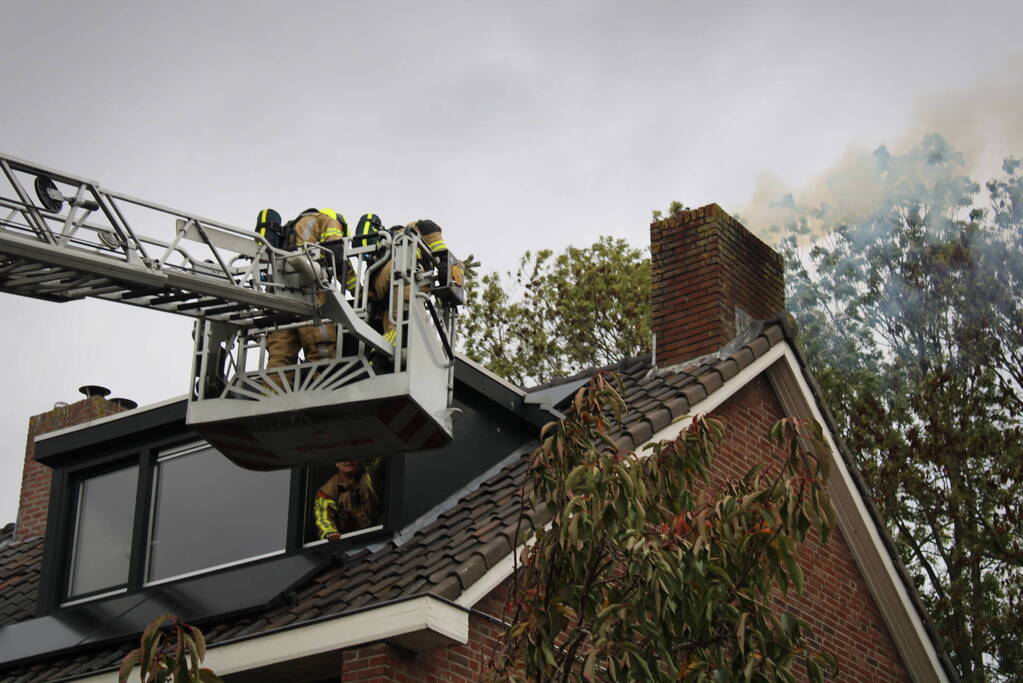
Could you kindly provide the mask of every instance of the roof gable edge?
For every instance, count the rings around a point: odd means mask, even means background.
[[[787,342],[778,346],[782,348],[779,361],[766,368],[768,378],[786,414],[801,418],[813,418],[820,424],[831,455],[831,476],[828,487],[842,533],[858,567],[907,667],[917,681],[951,681],[943,656],[933,638],[915,597],[908,588],[901,564],[876,513],[864,493],[862,482],[851,467],[831,428],[831,421],[825,417],[825,410],[810,385],[793,348]]]

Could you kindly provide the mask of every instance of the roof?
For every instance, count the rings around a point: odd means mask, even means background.
[[[385,544],[365,548],[324,569],[290,591],[277,605],[256,613],[202,624],[211,647],[352,613],[396,600],[432,595],[449,600],[456,599],[504,561],[514,550],[521,509],[521,488],[533,444],[528,444],[462,490],[460,495],[446,501]],[[602,369],[620,373],[628,409],[613,436],[624,449],[634,449],[682,416],[793,334],[788,317],[766,322],[755,336],[726,358],[710,358],[692,368],[658,371],[646,356],[627,359],[616,365],[595,369],[529,390],[544,396],[544,403],[556,408],[569,397],[552,389],[572,385]],[[0,626],[31,617],[42,542],[31,542],[0,549],[3,571],[3,590]],[[0,671],[3,681],[58,680],[114,667],[133,644],[82,652]],[[542,524],[545,520],[539,515],[525,518],[528,525]],[[898,562],[889,540],[887,550]]]
[[[37,593],[43,547],[43,538],[38,537],[24,541],[11,541],[0,546],[0,621],[0,625],[18,622],[35,616]]]

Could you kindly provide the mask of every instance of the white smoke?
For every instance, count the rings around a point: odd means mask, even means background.
[[[784,224],[793,214],[793,208],[829,206],[841,215],[852,218],[876,205],[881,193],[887,191],[878,175],[874,150],[885,145],[893,155],[902,154],[918,144],[929,133],[939,133],[962,157],[963,164],[956,169],[981,184],[1000,173],[1004,157],[1023,155],[1023,73],[1007,68],[1006,72],[977,83],[963,91],[931,95],[920,99],[909,124],[904,132],[892,140],[863,141],[850,144],[832,165],[799,187],[787,186],[778,176],[766,171],[759,174],[754,191],[748,203],[737,210],[746,226],[770,243],[777,242],[777,235],[768,231],[772,226]]]

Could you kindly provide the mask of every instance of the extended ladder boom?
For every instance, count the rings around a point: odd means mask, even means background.
[[[230,323],[252,330],[319,318],[314,292],[286,284],[272,272],[273,250],[259,235],[168,207],[106,190],[95,182],[5,156],[0,158],[0,291],[53,301],[65,301],[91,297],[194,317]],[[163,238],[141,232],[162,229]]]

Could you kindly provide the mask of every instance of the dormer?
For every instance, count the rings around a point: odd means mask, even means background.
[[[533,441],[539,425],[552,417],[525,401],[525,393],[463,358],[456,360],[454,406],[459,409],[454,441],[444,448],[381,457],[372,477],[381,501],[379,517],[364,527],[349,531],[337,545],[318,538],[311,505],[319,487],[337,471],[332,463],[275,471],[244,470],[220,454],[187,425],[185,397],[109,415],[94,409],[88,421],[34,436],[23,503],[24,519],[40,498],[48,498],[43,555],[35,618],[0,629],[0,656],[4,665],[41,653],[123,638],[160,614],[172,612],[191,622],[266,607],[310,574],[332,564],[343,565],[348,556],[385,545],[495,465]]]

